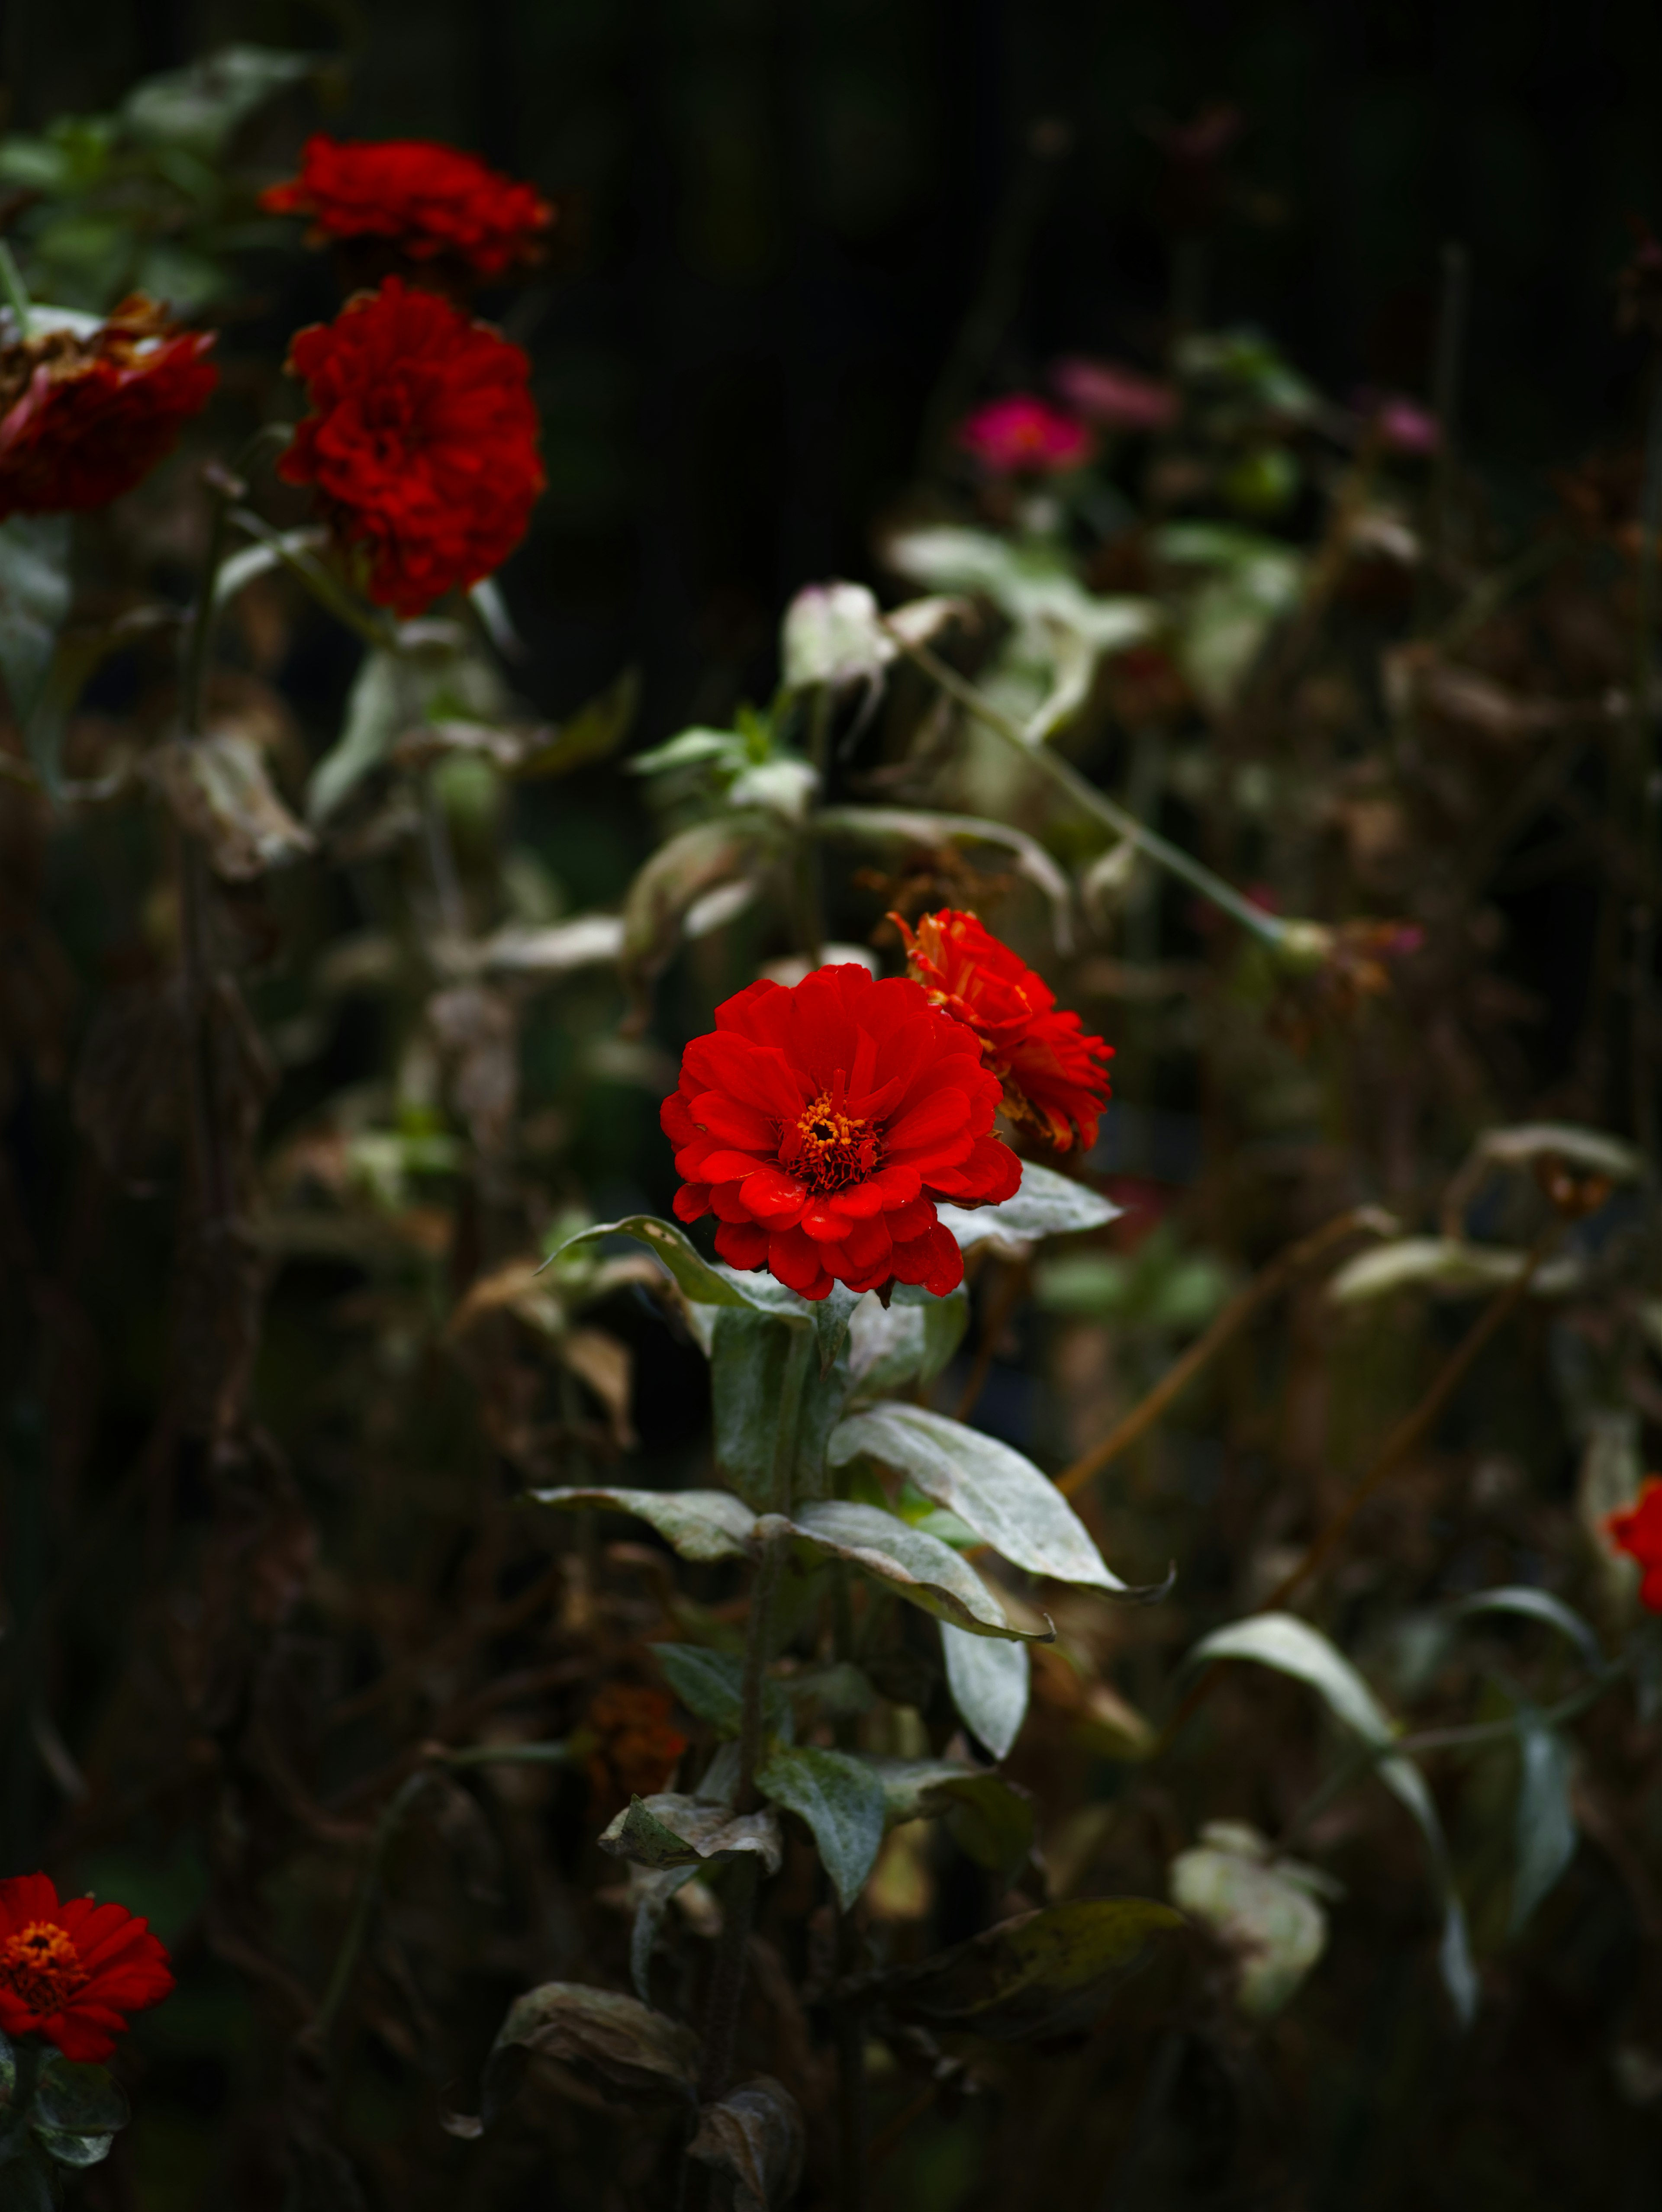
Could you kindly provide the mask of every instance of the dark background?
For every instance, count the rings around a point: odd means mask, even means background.
[[[1511,520],[1547,497],[1549,465],[1633,428],[1637,350],[1614,333],[1612,284],[1636,216],[1662,217],[1655,91],[1662,78],[1662,11],[1639,0],[1581,4],[1092,5],[1044,0],[383,0],[364,8],[156,0],[9,0],[2,59],[12,128],[111,105],[132,80],[235,38],[337,52],[350,62],[341,106],[320,120],[340,135],[429,135],[472,148],[561,201],[560,248],[538,286],[499,305],[536,356],[551,482],[533,540],[508,574],[510,594],[535,650],[527,686],[557,710],[634,660],[648,675],[646,737],[766,689],[776,612],[803,580],[869,570],[872,521],[913,479],[924,415],[977,296],[992,295],[980,389],[1036,381],[1059,351],[1100,351],[1158,366],[1172,279],[1157,127],[1227,100],[1247,119],[1206,273],[1208,319],[1258,321],[1326,391],[1427,390],[1442,246],[1463,241],[1473,270],[1464,405],[1465,444]],[[313,309],[332,313],[334,291],[317,266]],[[987,280],[1001,238],[1008,282]]]

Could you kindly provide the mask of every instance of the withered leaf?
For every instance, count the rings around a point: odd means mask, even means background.
[[[620,1992],[555,1981],[530,1990],[512,2005],[485,2064],[481,2113],[487,2125],[498,2116],[521,2081],[532,2056],[546,2057],[573,2070],[580,2081],[597,2082],[638,2102],[691,2102],[700,2048],[694,2031]]]
[[[763,2074],[744,2082],[716,2103],[701,2108],[698,2130],[688,2148],[688,2155],[728,2172],[734,2177],[734,2212],[776,2212],[791,2199],[801,2180],[806,2144],[803,2118],[795,2100],[779,2081]]]
[[[150,775],[181,826],[204,841],[214,871],[227,880],[245,881],[316,849],[315,837],[289,811],[271,784],[262,749],[244,733],[224,730],[198,739],[176,738],[159,747],[150,758]]]

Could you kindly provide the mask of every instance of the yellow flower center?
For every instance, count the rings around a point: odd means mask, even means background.
[[[33,2013],[44,2016],[57,2013],[83,1986],[88,1978],[71,1936],[64,1929],[50,1922],[40,1921],[29,1923],[0,1947],[0,1978]]]
[[[817,1191],[834,1190],[868,1177],[878,1165],[881,1150],[868,1121],[852,1118],[842,1110],[842,1082],[839,1078],[835,1092],[822,1092],[804,1111],[782,1148],[782,1162]]]

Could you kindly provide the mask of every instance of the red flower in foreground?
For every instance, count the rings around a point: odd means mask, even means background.
[[[441,144],[413,140],[344,143],[319,134],[307,140],[298,177],[264,191],[259,204],[269,212],[312,216],[311,240],[385,239],[417,262],[451,255],[486,279],[537,258],[554,210],[531,186],[502,176],[472,156]]]
[[[959,442],[991,471],[1001,475],[1026,475],[1060,472],[1079,465],[1090,457],[1094,444],[1087,426],[1032,395],[1017,394],[993,402],[967,418],[959,428]]]
[[[1647,1476],[1633,1506],[1606,1516],[1604,1527],[1616,1549],[1635,1559],[1643,1571],[1640,1589],[1641,1601],[1647,1610],[1662,1613],[1662,1478]]]
[[[905,940],[910,973],[937,1004],[978,1038],[989,1068],[1002,1085],[1004,1105],[1014,1119],[1035,1125],[1061,1150],[1093,1145],[1110,1085],[1106,1065],[1112,1050],[1101,1037],[1085,1035],[1079,1016],[1056,1008],[1053,992],[971,914],[949,908],[921,917],[915,933],[898,915],[890,915]]]
[[[88,1896],[60,1904],[49,1878],[37,1874],[0,1881],[0,2025],[9,2035],[39,2034],[75,2062],[100,2062],[110,2057],[116,2035],[125,2030],[129,2015],[161,2002],[175,1986],[165,1949],[143,1919],[116,1903],[97,1904]]]
[[[917,986],[902,978],[878,981],[855,963],[820,969],[792,988],[759,981],[717,1008],[715,1032],[693,1040],[685,1052],[679,1090],[664,1102],[661,1118],[685,1182],[673,1208],[684,1222],[715,1212],[717,1253],[736,1268],[765,1267],[807,1298],[824,1298],[835,1279],[863,1292],[894,1278],[944,1296],[962,1279],[962,1254],[932,1201],[971,1207],[1010,1197],[1020,1185],[1020,1161],[991,1132],[1000,1092],[972,1037],[934,1009]]]
[[[378,291],[355,296],[332,323],[303,329],[292,341],[288,367],[306,383],[313,411],[300,423],[278,471],[291,483],[314,485],[338,539],[367,556],[368,595],[405,617],[417,615],[449,588],[472,585],[494,571],[520,540],[545,479],[537,449],[538,417],[528,391],[529,364],[525,353],[440,297],[390,277]]]
[[[217,381],[217,370],[205,358],[214,337],[179,331],[159,305],[137,294],[124,301],[96,331],[83,338],[66,331],[49,331],[0,349],[0,516],[96,510],[135,486],[174,448],[182,422],[204,408]]]

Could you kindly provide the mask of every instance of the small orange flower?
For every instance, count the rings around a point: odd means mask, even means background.
[[[1604,1527],[1615,1548],[1636,1560],[1643,1571],[1640,1589],[1641,1603],[1648,1610],[1662,1613],[1662,1477],[1647,1476],[1634,1505],[1605,1516]]]
[[[974,1033],[981,1043],[984,1066],[1001,1082],[1004,1108],[1014,1120],[1034,1126],[1057,1150],[1092,1146],[1110,1088],[1106,1063],[1113,1051],[1101,1037],[1086,1035],[1078,1014],[1058,1009],[1050,988],[969,913],[949,908],[921,917],[914,932],[898,913],[889,915],[905,942],[910,973],[934,1002]]]
[[[96,1904],[90,1896],[59,1903],[53,1883],[41,1873],[0,1881],[0,2025],[9,2035],[39,2034],[74,2062],[100,2062],[109,2057],[131,2014],[161,2002],[175,1986],[165,1949],[146,1923],[116,1903]]]
[[[672,1702],[666,1693],[654,1687],[615,1681],[604,1685],[590,1705],[587,1723],[597,1740],[587,1762],[587,1771],[597,1799],[610,1804],[636,1795],[648,1796],[665,1788],[687,1741],[671,1724]]]

